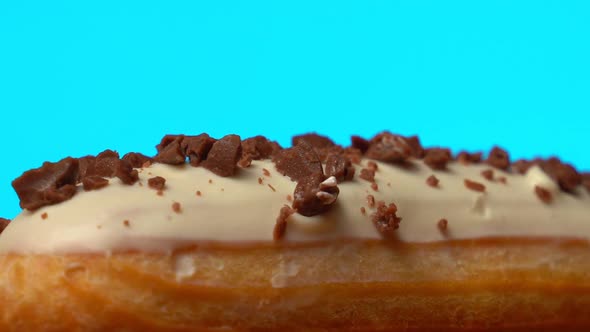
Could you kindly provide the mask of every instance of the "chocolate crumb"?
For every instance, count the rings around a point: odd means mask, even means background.
[[[432,187],[438,187],[439,181],[439,179],[434,175],[430,175],[427,179],[426,181],[427,185],[431,186]]]
[[[242,157],[238,162],[238,166],[242,168],[247,168],[251,166],[252,161],[251,157],[247,156],[242,156]]]
[[[389,182],[387,182],[387,186],[390,187],[391,187],[391,183]]]
[[[503,149],[498,147],[494,147],[490,152],[488,157],[486,161],[488,164],[494,167],[502,170],[506,170],[509,168],[510,164],[509,156],[507,152]]]
[[[68,157],[56,163],[45,162],[41,168],[30,170],[24,173],[18,178],[13,181],[12,185],[16,192],[20,200],[20,204],[21,208],[33,211],[43,206],[59,203],[69,199],[77,192],[76,186],[76,181],[78,177],[78,160]]]
[[[443,218],[438,221],[437,226],[440,231],[444,233],[445,232],[447,231],[448,225],[448,220],[444,218]]]
[[[437,170],[442,170],[446,169],[447,163],[452,160],[451,152],[449,149],[437,148],[431,148],[426,151],[424,158],[424,163],[432,169]]]
[[[242,154],[241,141],[239,136],[235,135],[227,135],[215,142],[212,146],[208,154],[207,158],[201,165],[219,176],[226,177],[234,175],[237,170],[237,163],[240,159]]]
[[[271,176],[270,172],[265,168],[262,168],[263,175],[269,177]]]
[[[293,197],[291,195],[287,195],[286,198],[288,202],[292,202],[293,201]]]
[[[128,220],[124,220],[123,223],[124,226],[126,227],[130,227],[130,221]]]
[[[86,191],[96,190],[104,187],[108,185],[109,184],[109,180],[105,178],[98,176],[87,176],[82,179],[83,189]]]
[[[311,145],[304,140],[302,140],[297,145],[292,148],[279,151],[272,157],[276,168],[281,174],[289,176],[292,180],[298,182],[307,177],[319,175],[323,175],[323,170],[322,165],[318,156]]]
[[[176,213],[180,213],[182,212],[182,208],[180,203],[176,202],[173,202],[172,206],[172,210]]]
[[[287,220],[295,211],[290,207],[286,205],[284,205],[281,209],[278,217],[277,217],[275,225],[273,231],[273,239],[276,240],[280,240],[284,237],[286,230],[287,224]]]
[[[366,157],[377,160],[387,162],[400,162],[409,158],[412,154],[412,148],[404,137],[385,132],[375,136],[370,142],[370,145],[366,152]]]
[[[159,190],[159,191],[164,189],[166,180],[165,178],[158,176],[148,179],[148,186],[153,189]]]
[[[472,163],[475,164],[480,163],[482,159],[482,154],[481,152],[471,153],[465,151],[461,151],[457,156],[457,161],[464,165],[468,165]]]
[[[208,182],[210,184],[214,183],[213,182],[212,179],[209,179]]]
[[[147,168],[151,167],[152,163],[151,161],[146,161],[146,162],[142,164],[141,168]]]
[[[494,171],[490,169],[488,169],[481,172],[482,177],[490,181],[493,181],[494,179]]]
[[[384,203],[380,202],[375,213],[372,214],[372,221],[374,225],[381,235],[385,237],[391,237],[395,234],[394,231],[397,230],[402,219],[396,215],[397,211],[397,207],[393,202],[386,206]]]
[[[375,181],[374,177],[375,177],[375,171],[367,168],[362,168],[359,177],[364,180],[371,182],[373,182]]]
[[[499,176],[497,180],[501,183],[503,184],[507,184],[507,178],[503,176]]]
[[[467,179],[465,179],[464,182],[465,187],[471,190],[479,192],[484,192],[486,188],[483,184],[478,182]]]
[[[534,190],[537,196],[540,200],[546,204],[550,204],[552,202],[553,198],[551,192],[544,188],[544,187],[537,185],[534,188]]]
[[[378,187],[377,183],[373,182],[372,184],[371,182],[371,187],[374,191],[378,191]]]
[[[196,192],[196,196],[200,196],[198,197],[202,196],[202,195],[201,191],[197,190]]]
[[[263,178],[259,177],[258,179],[258,183],[262,185],[263,183]]]
[[[319,214],[328,210],[336,200],[339,193],[339,189],[335,177],[331,177],[324,180],[324,176],[321,174],[313,174],[297,182],[294,193],[294,200],[292,206],[299,214],[306,216],[311,216]]]
[[[145,165],[150,166],[153,159],[140,153],[132,152],[125,154],[121,159],[127,162],[134,168],[144,168]]]
[[[163,196],[164,192],[163,194],[163,190],[158,190],[157,193],[158,196]]]
[[[378,169],[378,165],[373,161],[368,161],[367,163],[367,167],[368,169],[373,171],[375,173]]]
[[[360,210],[363,215],[367,214],[366,213],[366,211],[365,207],[361,207]]]
[[[336,154],[330,154],[326,159],[325,171],[327,177],[334,176],[339,183],[348,180],[352,180],[354,176],[355,170],[354,166],[352,166],[351,160],[344,156]]]
[[[9,226],[10,221],[9,219],[1,218],[0,219],[0,234],[2,233],[5,228]]]
[[[268,187],[274,192],[276,192],[276,190],[271,184],[267,184]]]
[[[367,195],[367,203],[370,208],[374,208],[375,206],[375,199],[373,195]]]
[[[48,214],[49,213],[45,212],[41,214],[41,218],[44,220],[48,218]]]

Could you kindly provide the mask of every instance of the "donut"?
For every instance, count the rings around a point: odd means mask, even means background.
[[[167,135],[161,140],[153,157],[133,152],[121,156],[108,149],[95,156],[68,157],[25,172],[12,183],[23,211],[11,221],[0,218],[0,331],[532,331],[590,330],[590,176],[557,158],[512,161],[507,151],[497,146],[487,153],[423,147],[418,138],[383,132],[367,139],[352,135],[350,146],[340,146],[327,137],[313,133],[293,137],[291,147],[285,148],[261,135],[245,139],[233,134],[217,139],[207,135]]]

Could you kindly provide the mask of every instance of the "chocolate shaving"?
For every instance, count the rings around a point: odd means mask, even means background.
[[[553,198],[551,192],[543,187],[538,185],[537,184],[534,188],[535,193],[540,200],[546,204],[550,204],[552,202]]]
[[[141,168],[148,164],[145,163],[152,163],[153,159],[140,153],[132,152],[125,154],[121,159],[127,162],[134,168]]]
[[[284,236],[286,231],[288,218],[295,212],[292,208],[286,205],[284,205],[281,209],[278,217],[277,217],[275,225],[273,231],[273,239],[276,240],[280,240],[285,237]]]
[[[339,183],[348,180],[352,180],[354,176],[355,170],[354,166],[352,166],[350,159],[344,156],[335,154],[332,154],[327,157],[325,168],[325,172],[327,177],[334,176]]]
[[[83,189],[86,191],[96,190],[104,187],[108,185],[109,184],[109,180],[105,178],[98,176],[87,176],[82,179]]]
[[[0,235],[8,226],[10,222],[10,219],[0,218]]]
[[[277,171],[283,175],[287,175],[294,181],[298,182],[307,177],[319,175],[323,175],[323,170],[322,165],[317,155],[312,146],[304,140],[292,148],[279,151],[276,155],[273,156]]]
[[[372,214],[371,218],[374,225],[381,235],[385,237],[390,237],[394,236],[395,232],[393,231],[397,230],[402,219],[396,215],[397,211],[397,206],[393,203],[386,205],[382,202],[379,203],[376,212]]]
[[[494,171],[490,169],[488,169],[481,172],[482,177],[483,177],[489,181],[493,181],[494,179]]]
[[[498,147],[494,147],[490,152],[488,157],[486,161],[488,164],[494,167],[502,170],[506,170],[508,169],[510,165],[509,154],[504,150]]]
[[[486,188],[483,184],[478,182],[467,179],[465,179],[464,182],[465,187],[471,190],[479,192],[484,192]]]
[[[451,153],[450,149],[436,148],[427,149],[424,157],[424,161],[431,169],[438,170],[442,170],[446,169],[447,163],[453,159]]]
[[[231,176],[235,174],[237,170],[237,164],[241,157],[242,152],[240,136],[234,135],[227,135],[214,143],[209,152],[207,158],[202,165],[214,173],[220,176],[225,177]]]
[[[175,165],[184,164],[186,160],[186,156],[184,150],[181,145],[184,135],[165,135],[162,139],[159,145],[156,146],[158,152],[154,159],[157,162],[167,164]]]
[[[374,182],[375,180],[375,171],[372,170],[367,168],[362,168],[359,177],[364,180],[371,182]]]
[[[163,190],[165,186],[166,180],[165,178],[158,176],[148,179],[148,186],[153,189],[158,190]]]
[[[204,133],[196,136],[184,136],[180,144],[180,148],[182,149],[182,153],[189,158],[189,162],[191,166],[196,167],[200,165],[202,161],[206,159],[212,147],[216,140],[212,138],[207,134]]]
[[[310,145],[315,149],[320,149],[329,148],[335,146],[335,144],[332,140],[325,136],[319,135],[315,133],[311,133],[307,134],[292,137],[292,146],[296,146],[304,141]]]
[[[385,132],[375,136],[370,142],[370,146],[366,152],[366,157],[377,160],[387,162],[399,162],[404,161],[410,157],[413,151],[411,146],[404,137]]]
[[[336,180],[333,176],[325,180],[323,175],[315,173],[302,179],[297,184],[294,193],[294,198],[292,206],[299,214],[306,216],[311,216],[319,214],[328,210],[335,202],[339,193]]]
[[[78,175],[78,160],[68,157],[56,163],[45,162],[41,168],[30,170],[24,173],[18,178],[13,181],[12,185],[16,192],[20,200],[20,204],[21,208],[33,211],[43,206],[59,203],[71,198],[77,191],[76,186],[76,182]]]
[[[427,185],[431,186],[432,187],[438,187],[439,181],[439,179],[434,175],[430,175],[427,179],[426,181]]]

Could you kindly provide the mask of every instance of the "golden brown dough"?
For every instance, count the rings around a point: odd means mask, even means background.
[[[590,328],[590,244],[584,241],[556,239],[525,239],[521,238],[460,241],[417,245],[380,242],[342,241],[323,245],[282,247],[277,246],[235,247],[204,245],[169,254],[119,253],[109,255],[0,255],[0,331],[361,331],[480,331],[489,330],[528,331],[532,330],[559,331]]]

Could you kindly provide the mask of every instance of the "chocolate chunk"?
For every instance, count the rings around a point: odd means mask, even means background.
[[[149,179],[148,180],[148,186],[153,189],[158,190],[163,190],[165,186],[166,180],[166,179],[160,176],[156,176]]]
[[[377,163],[376,163],[373,161],[368,161],[367,164],[367,168],[373,171],[374,172],[378,171],[378,167]]]
[[[93,175],[88,172],[92,173],[93,171],[96,158],[95,156],[87,156],[79,158],[78,159],[78,177],[77,182],[81,182],[84,177],[88,176],[92,176]]]
[[[319,214],[328,210],[335,202],[339,193],[339,190],[336,179],[332,177],[325,179],[323,175],[318,173],[316,173],[299,180],[295,188],[294,195],[294,200],[291,206],[300,214],[306,216],[311,216]]]
[[[534,188],[535,193],[540,200],[546,204],[550,204],[552,202],[553,198],[551,192],[543,187],[538,185],[537,184]]]
[[[192,166],[196,167],[200,165],[202,161],[206,159],[208,154],[216,140],[212,138],[207,134],[204,133],[196,136],[184,136],[180,144],[182,150],[184,155],[188,156],[189,162]]]
[[[510,165],[510,162],[508,153],[504,150],[498,147],[494,147],[491,151],[486,161],[488,164],[496,168],[504,170],[507,170]]]
[[[140,153],[132,152],[125,154],[122,158],[122,160],[124,160],[130,164],[134,168],[139,168],[143,167],[146,163],[150,163],[154,160],[153,159]]]
[[[362,153],[364,154],[368,150],[370,146],[370,142],[367,140],[359,136],[353,136],[352,135],[351,140],[352,147],[358,149]]]
[[[289,176],[291,180],[299,182],[301,180],[312,175],[323,175],[323,170],[322,165],[316,153],[310,144],[305,141],[301,141],[295,146],[293,148],[282,150],[273,156],[276,168],[279,173]]]
[[[275,225],[273,231],[273,239],[276,240],[280,240],[283,238],[286,231],[288,218],[295,212],[292,208],[286,205],[284,205],[281,209],[278,217],[277,217]]]
[[[404,137],[386,132],[377,135],[370,141],[370,145],[366,153],[366,157],[377,160],[388,162],[400,162],[409,158],[412,154],[412,147],[408,143]]]
[[[420,159],[424,158],[425,155],[425,151],[422,146],[418,137],[419,136],[409,136],[411,137],[406,137],[406,141],[410,147],[412,152],[411,153],[413,157]]]
[[[178,202],[173,202],[172,207],[172,209],[175,213],[180,214],[182,211],[182,207],[180,203]]]
[[[314,148],[317,149],[329,148],[330,147],[335,146],[335,144],[332,140],[325,136],[319,135],[315,133],[311,133],[307,134],[292,137],[292,146],[296,146],[303,141],[307,142],[310,145]]]
[[[237,164],[241,157],[242,153],[241,140],[238,135],[227,135],[215,142],[211,148],[206,159],[201,165],[219,176],[226,177],[234,175],[238,169]]]
[[[372,182],[370,186],[371,186],[371,187],[374,191],[378,191],[378,184],[374,182]]]
[[[117,167],[115,172],[115,176],[121,180],[124,184],[131,185],[140,179],[139,178],[138,171],[134,169],[129,162],[124,160],[120,160]]]
[[[432,148],[425,151],[424,162],[432,169],[438,170],[442,170],[446,169],[447,163],[452,160],[451,152],[449,149],[437,148]]]
[[[448,225],[448,220],[444,218],[443,218],[438,221],[437,226],[441,232],[445,233],[447,231]]]
[[[485,185],[482,184],[478,182],[467,179],[465,179],[464,182],[465,187],[471,190],[479,192],[484,192],[486,188]]]
[[[48,214],[49,213],[45,212],[41,214],[41,218],[42,220],[46,220],[48,218]]]
[[[575,189],[578,185],[582,184],[582,177],[573,166],[562,162],[557,158],[553,157],[541,163],[541,168],[553,179],[558,183],[562,190],[567,191],[571,191]]]
[[[156,146],[158,152],[154,159],[157,162],[165,164],[177,165],[185,163],[186,159],[185,151],[181,145],[184,135],[165,135],[162,139],[159,145]]]
[[[105,178],[98,176],[87,176],[82,179],[83,189],[86,191],[96,190],[104,187],[108,185],[109,184],[109,180]]]
[[[21,208],[33,211],[43,206],[54,204],[64,201],[72,197],[76,192],[76,181],[78,177],[78,160],[68,157],[56,163],[45,162],[41,168],[30,170],[24,173],[18,178],[13,181],[12,185],[16,192],[20,200],[20,204]]]
[[[461,151],[457,156],[456,160],[464,165],[475,164],[476,164],[481,162],[482,158],[482,154],[481,152],[471,153],[465,151]]]
[[[328,147],[322,148],[314,148],[318,156],[318,157],[322,163],[326,163],[327,159],[329,156],[334,154],[339,155],[345,155],[345,152],[343,147],[335,145],[335,146]]]
[[[348,180],[352,180],[354,176],[355,170],[354,166],[352,166],[350,159],[344,156],[335,154],[332,154],[327,157],[325,168],[325,172],[327,177],[334,176],[339,183]]]
[[[362,152],[358,149],[353,147],[348,147],[343,150],[342,154],[346,157],[354,164],[360,164],[363,156]]]
[[[535,162],[522,159],[515,162],[511,165],[512,170],[515,171],[520,174],[525,174],[531,167],[535,165]]]
[[[493,181],[494,179],[494,171],[490,169],[487,169],[481,172],[481,176],[490,181]]]
[[[10,222],[10,220],[9,219],[1,218],[0,219],[0,235],[6,227],[7,227]]]
[[[433,187],[437,187],[439,183],[439,179],[434,175],[430,175],[427,179],[426,182],[429,186]]]
[[[374,182],[375,180],[375,171],[372,170],[367,168],[362,168],[359,177],[364,180],[371,182]]]
[[[81,179],[87,176],[93,176],[104,177],[109,178],[114,176],[118,167],[120,162],[119,155],[117,152],[110,150],[105,150],[99,154],[95,157],[89,156],[81,158],[82,162],[82,167],[79,168],[83,171],[82,176],[79,178]]]
[[[255,136],[242,141],[242,158],[248,158],[252,160],[261,160],[271,158],[273,154],[282,149],[280,145],[276,142],[270,141],[266,137],[262,136]]]
[[[381,235],[385,237],[390,237],[394,236],[395,232],[399,227],[399,225],[402,219],[396,215],[397,211],[397,206],[393,203],[386,205],[381,202],[378,204],[376,212],[372,214],[372,221],[374,225]]]

